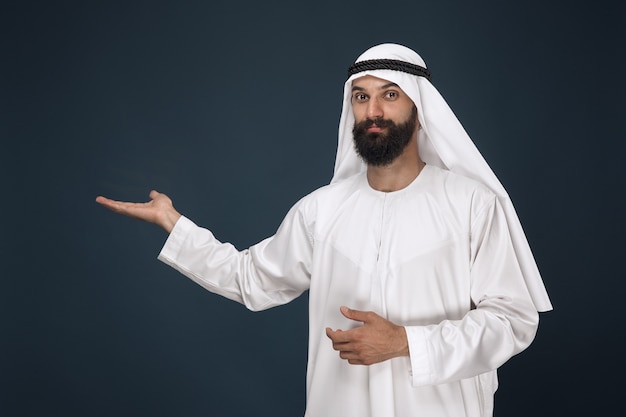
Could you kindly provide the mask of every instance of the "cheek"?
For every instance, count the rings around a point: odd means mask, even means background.
[[[362,108],[358,107],[353,107],[353,111],[352,112],[356,123],[363,121],[366,117],[366,113]]]
[[[402,116],[399,121],[403,123],[407,121],[411,118],[416,118],[417,120],[417,114],[413,112],[413,107],[411,102],[411,106],[407,109],[408,108],[403,108],[401,114]]]

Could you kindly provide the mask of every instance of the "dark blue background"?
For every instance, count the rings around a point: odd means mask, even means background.
[[[602,415],[622,403],[620,379],[624,372],[623,294],[624,290],[624,144],[626,11],[623,2],[530,1],[426,1],[246,2],[216,1],[68,2],[2,1],[0,8],[1,261],[0,320],[0,416],[253,416],[300,416],[304,411],[307,323],[307,295],[286,306],[258,313],[209,293],[154,259],[167,236],[156,227],[114,215],[93,202],[100,193],[117,199],[144,200],[152,187],[169,194],[180,211],[242,249],[272,234],[292,203],[329,180],[333,169],[342,90],[347,68],[364,49],[382,42],[400,42],[420,52],[433,72],[435,82],[513,198],[556,310],[544,315],[535,344],[500,370],[501,387],[496,397],[496,416]]]

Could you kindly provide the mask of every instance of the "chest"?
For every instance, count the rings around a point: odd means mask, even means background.
[[[382,264],[391,268],[432,252],[436,252],[449,245],[455,244],[469,236],[469,215],[463,208],[463,204],[439,199],[427,193],[406,196],[398,196],[383,194],[374,196],[368,195],[359,195],[339,207],[325,219],[318,223],[316,233],[318,238],[333,246],[335,250],[364,267],[371,267]]]

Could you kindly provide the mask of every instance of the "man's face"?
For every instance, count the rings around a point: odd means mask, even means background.
[[[352,104],[355,120],[353,131],[356,152],[368,165],[381,166],[389,165],[399,156],[414,137],[417,126],[417,109],[412,101],[396,84],[389,81],[368,75],[354,80],[352,84]]]

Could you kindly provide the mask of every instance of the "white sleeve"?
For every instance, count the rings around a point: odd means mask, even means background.
[[[534,338],[538,324],[538,315],[525,284],[511,241],[504,213],[495,197],[493,202],[475,218],[472,225],[471,240],[470,279],[472,303],[475,307],[459,320],[445,320],[438,324],[423,326],[406,326],[410,354],[413,386],[440,384],[476,376],[496,369],[511,357],[525,349]]]
[[[297,297],[309,288],[312,245],[302,214],[298,210],[296,205],[287,215],[275,235],[243,251],[239,251],[232,244],[219,242],[209,230],[199,227],[186,217],[181,217],[170,234],[157,259],[171,266],[209,291],[241,303],[251,310],[256,311],[287,303]]]

